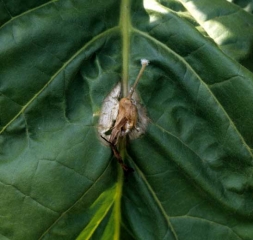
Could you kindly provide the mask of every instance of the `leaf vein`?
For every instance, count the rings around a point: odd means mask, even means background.
[[[17,191],[23,196],[26,198],[30,198],[31,199],[39,205],[42,206],[42,207],[47,209],[55,213],[59,214],[58,212],[44,205],[37,200],[30,196],[25,194],[25,193],[22,192],[22,191],[12,184],[9,184],[5,183],[1,180],[0,179],[0,184],[7,186],[9,186],[13,188]]]
[[[142,36],[148,39],[167,51],[174,54],[176,56],[184,63],[193,74],[197,76],[197,78],[202,85],[207,89],[211,96],[219,107],[220,107],[225,116],[230,123],[237,135],[240,139],[242,143],[242,145],[246,148],[244,149],[248,152],[252,159],[253,159],[253,155],[251,151],[250,152],[250,147],[249,147],[241,134],[237,128],[235,124],[230,117],[226,111],[220,103],[214,94],[206,83],[201,79],[197,73],[186,60],[163,43],[160,42],[156,39],[146,33],[134,28],[133,31]]]
[[[17,19],[25,15],[37,10],[38,9],[39,9],[45,6],[55,2],[59,0],[53,0],[48,2],[47,2],[43,4],[28,10],[18,15],[14,16],[12,16],[6,7],[5,7],[10,15],[11,17],[11,19],[7,21],[2,25],[0,26],[0,30],[1,29],[8,24],[16,19]],[[3,0],[2,1],[4,4]]]
[[[4,7],[10,16],[12,20],[13,17],[6,5],[5,1],[3,0],[1,0],[4,6]]]
[[[62,67],[56,72],[42,88],[28,101],[14,117],[4,126],[0,132],[0,134],[4,132],[8,126],[18,118],[31,104],[50,84],[62,71],[64,71],[66,66],[83,51],[89,46],[97,40],[116,30],[118,30],[118,26],[112,28],[107,30],[104,32],[93,38],[88,42],[80,49],[73,55],[72,55],[68,61],[64,63]]]
[[[160,201],[155,192],[147,180],[145,176],[137,164],[133,161],[132,161],[139,174],[145,183],[147,187],[153,198],[157,204],[163,215],[167,222],[168,226],[171,231],[173,235],[176,240],[180,240],[179,239],[175,230],[172,225],[170,220],[170,216],[168,216]]]
[[[200,221],[207,222],[211,224],[222,226],[222,227],[227,228],[234,234],[235,234],[236,237],[238,237],[238,239],[243,240],[243,238],[242,238],[231,228],[227,226],[217,222],[211,220],[205,219],[199,217],[186,215],[181,215],[183,216],[179,216],[171,217],[171,219],[175,219],[184,218],[195,219]]]
[[[45,231],[38,239],[39,240],[40,240],[51,230],[53,226],[57,224],[61,219],[65,215],[77,204],[78,204],[78,202],[82,200],[86,194],[88,194],[89,190],[90,192],[91,190],[102,177],[104,175],[110,164],[110,162],[107,167],[105,169],[93,184],[86,190],[85,191],[74,203],[63,212],[61,214]]]

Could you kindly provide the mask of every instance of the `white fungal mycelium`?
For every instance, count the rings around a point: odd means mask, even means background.
[[[111,91],[108,95],[104,100],[102,106],[100,114],[98,129],[99,134],[103,136],[104,138],[109,139],[110,135],[106,135],[106,131],[107,133],[113,127],[113,123],[115,122],[118,112],[119,104],[119,98],[121,91],[121,86],[120,81]]]
[[[109,140],[110,136],[110,134],[105,134],[108,132],[112,129],[118,113],[119,103],[119,98],[121,91],[121,85],[119,82],[112,90],[108,95],[103,102],[100,115],[98,129],[98,133],[108,140]],[[138,114],[137,127],[133,129],[128,133],[130,138],[131,139],[135,139],[141,136],[141,135],[145,133],[149,120],[146,114],[146,111],[144,107],[140,104],[139,99],[139,98],[136,92],[134,92],[132,97],[133,101],[137,108]]]
[[[107,96],[103,102],[100,114],[98,129],[99,136],[100,135],[108,140],[110,139],[110,133],[114,126],[115,121],[118,115],[119,107],[119,103],[121,91],[121,85],[119,82],[111,91]],[[141,63],[142,67],[133,86],[130,90],[128,98],[129,97],[132,103],[136,106],[137,110],[137,122],[136,126],[128,131],[121,133],[121,136],[128,134],[131,139],[135,139],[145,133],[149,120],[146,114],[146,110],[140,103],[139,98],[135,90],[135,88],[145,68],[150,62],[146,59],[141,59]]]
[[[149,60],[145,59],[141,59],[141,65],[145,65],[143,64],[148,65],[149,64]]]

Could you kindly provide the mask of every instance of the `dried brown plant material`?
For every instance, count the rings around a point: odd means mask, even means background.
[[[140,105],[138,97],[135,91],[135,89],[142,74],[149,61],[145,59],[141,60],[142,67],[136,79],[134,84],[131,88],[128,96],[122,98],[118,101],[120,95],[121,89],[121,85],[117,84],[110,93],[105,99],[102,106],[99,122],[98,131],[100,135],[110,146],[112,150],[115,157],[121,165],[125,172],[129,172],[133,171],[133,169],[124,164],[122,159],[116,146],[119,138],[129,134],[130,138],[133,139],[137,138],[145,132],[148,122],[145,109]]]
[[[130,167],[125,164],[124,163],[121,157],[119,152],[114,144],[113,144],[105,138],[102,136],[101,136],[110,146],[112,150],[115,157],[121,166],[125,173],[129,173],[134,172],[134,169]]]
[[[119,137],[124,136],[129,133],[134,129],[138,131],[139,127],[137,126],[138,118],[138,109],[136,105],[136,101],[132,98],[135,89],[140,78],[145,68],[148,64],[149,62],[146,60],[141,60],[142,67],[139,73],[133,86],[130,90],[130,92],[128,96],[123,98],[119,101],[119,106],[117,118],[111,134],[109,140],[112,144],[116,145]]]
[[[109,140],[114,146],[117,142],[119,137],[125,135],[131,131],[136,126],[138,115],[137,108],[129,98],[122,98],[119,103],[119,108],[118,115]]]

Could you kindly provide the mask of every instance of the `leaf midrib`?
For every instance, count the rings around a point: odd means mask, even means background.
[[[123,93],[126,96],[128,92],[129,61],[130,41],[130,32],[135,32],[147,38],[167,51],[171,52],[179,58],[197,77],[199,81],[203,84],[210,94],[214,99],[217,104],[222,110],[231,125],[241,140],[243,145],[246,149],[250,156],[253,158],[253,154],[250,149],[240,132],[238,130],[234,123],[218,100],[208,86],[198,75],[185,59],[183,58],[175,52],[168,48],[167,46],[151,36],[135,28],[131,25],[130,16],[130,5],[129,0],[122,0],[119,25],[105,31],[93,38],[88,42],[81,48],[65,63],[63,65],[51,78],[41,89],[40,91],[35,94],[33,98],[32,97],[11,120],[4,126],[0,132],[1,135],[10,124],[18,118],[27,108],[47,87],[56,77],[63,69],[64,72],[65,67],[86,48],[97,40],[104,37],[112,32],[117,30],[121,30],[123,49],[122,57],[123,65],[122,73]]]
[[[122,43],[122,51],[122,78],[123,92],[123,96],[127,96],[128,92],[128,88],[129,68],[129,61],[130,41],[130,31],[132,27],[130,19],[130,5],[129,0],[122,0],[121,6],[120,19],[119,25],[121,29]]]

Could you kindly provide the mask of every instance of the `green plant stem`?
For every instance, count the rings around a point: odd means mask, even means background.
[[[128,90],[129,68],[129,61],[130,39],[130,31],[131,27],[130,16],[130,0],[122,0],[121,5],[119,27],[120,25],[122,40],[122,46],[123,50],[122,55],[122,80],[123,96],[128,96]],[[115,229],[114,240],[120,239],[120,232],[121,212],[121,200],[123,184],[124,179],[122,167],[118,163],[118,174],[116,191],[115,198],[114,213],[115,211]],[[120,154],[124,161],[125,156],[125,152],[126,144],[125,138],[120,140],[118,145]]]
[[[129,61],[130,41],[130,33],[131,29],[130,12],[130,1],[128,0],[122,0],[120,18],[120,23],[119,23],[121,30],[123,50],[122,55],[122,68],[123,66],[122,73],[123,97],[124,96],[125,98],[128,94],[128,89],[129,69]]]
[[[124,174],[123,170],[120,165],[121,164],[117,164],[118,168],[118,174],[116,190],[115,199],[114,211],[115,213],[115,229],[114,240],[119,240],[120,238],[120,232],[121,214],[121,201],[122,193],[124,178]],[[118,148],[121,156],[124,161],[125,158],[125,154],[126,140],[125,138],[121,138],[118,144]]]

